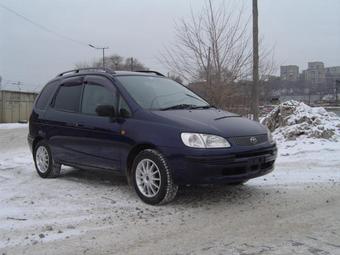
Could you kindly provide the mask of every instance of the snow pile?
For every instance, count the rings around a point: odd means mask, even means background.
[[[328,140],[329,141],[340,141],[340,118],[334,113],[328,112],[322,107],[311,107],[301,102],[291,100],[283,103],[274,108],[268,115],[261,120],[261,123],[267,126],[273,133],[274,138],[278,141],[282,141],[302,139],[308,138]]]
[[[28,124],[26,123],[0,123],[0,129],[10,129],[23,128],[27,128],[28,126]]]

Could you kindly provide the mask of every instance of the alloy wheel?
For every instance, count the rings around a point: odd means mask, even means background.
[[[49,165],[49,155],[47,149],[43,146],[39,146],[36,152],[36,160],[38,171],[42,173],[46,173],[48,171]]]
[[[138,164],[136,168],[136,173],[135,175],[137,186],[140,192],[145,196],[150,198],[156,196],[160,189],[161,185],[161,174],[159,169],[155,162],[149,159],[142,159]]]

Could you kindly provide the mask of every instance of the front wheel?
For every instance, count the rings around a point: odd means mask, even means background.
[[[43,140],[39,141],[37,145],[35,146],[33,155],[36,169],[40,177],[45,178],[53,178],[59,176],[60,173],[61,165],[54,162],[51,151],[47,142]]]
[[[137,194],[145,203],[153,205],[159,204],[163,204],[167,203],[171,201],[175,198],[178,189],[178,185],[174,184],[171,171],[168,166],[165,158],[157,150],[148,149],[139,153],[135,159],[132,168],[133,180],[133,184]]]

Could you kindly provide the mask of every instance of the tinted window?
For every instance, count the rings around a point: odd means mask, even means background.
[[[53,94],[56,87],[56,83],[50,83],[46,85],[41,92],[36,103],[36,108],[41,109],[45,109],[50,102],[51,96]]]
[[[97,106],[102,105],[111,105],[116,108],[117,104],[117,100],[115,95],[113,95],[112,91],[111,91],[104,87],[99,85],[90,84],[86,84],[84,88],[82,104],[82,113],[90,114],[95,115],[97,114],[96,111]]]
[[[164,78],[157,77],[141,76],[121,76],[116,78],[119,80],[129,93],[140,106],[146,109],[160,109],[182,104],[186,104],[199,107],[203,107],[209,105],[206,101],[195,94],[191,91],[180,84],[172,80]]]
[[[57,110],[69,111],[70,112],[76,112],[79,110],[79,106],[81,94],[82,86],[81,84],[78,84],[74,85],[62,85],[60,88],[56,97],[54,105]]]

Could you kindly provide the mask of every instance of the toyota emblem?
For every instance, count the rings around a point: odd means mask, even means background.
[[[256,137],[250,137],[250,143],[252,144],[256,144],[258,142]]]

